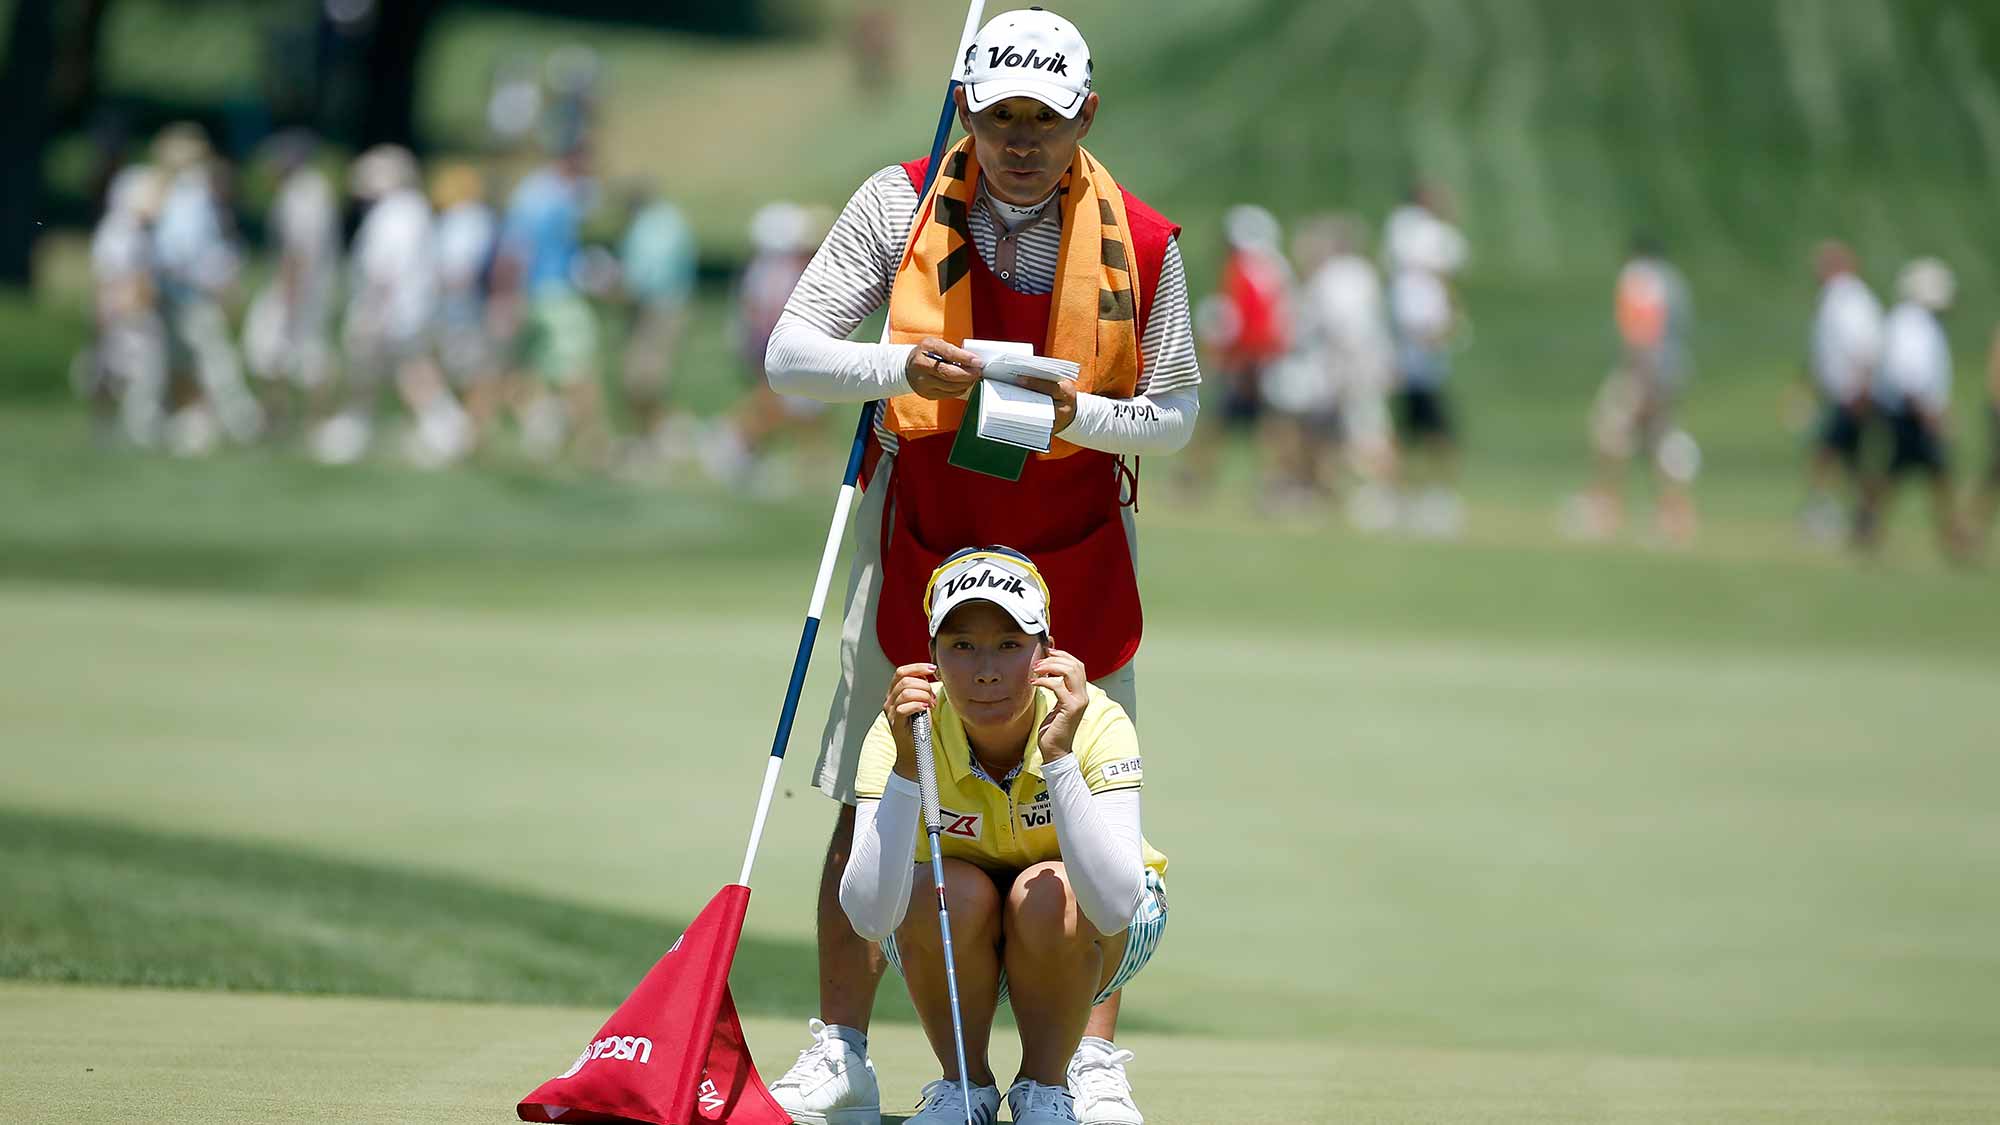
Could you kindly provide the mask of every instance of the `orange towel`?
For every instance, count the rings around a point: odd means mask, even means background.
[[[1061,253],[1051,305],[1045,353],[1079,364],[1078,391],[1130,399],[1136,391],[1139,372],[1136,287],[1131,264],[1136,260],[1122,192],[1103,166],[1081,147],[1059,186],[1062,228]],[[978,166],[970,137],[947,154],[923,206],[893,283],[889,314],[891,342],[914,343],[933,335],[957,344],[973,336],[970,270],[976,252],[968,224],[978,182]],[[961,400],[932,401],[910,393],[889,400],[886,419],[892,431],[909,438],[956,431],[966,406]],[[1057,438],[1046,457],[1065,457],[1079,448]]]

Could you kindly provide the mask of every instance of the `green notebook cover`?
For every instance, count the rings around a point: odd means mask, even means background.
[[[983,384],[976,384],[966,401],[966,409],[948,459],[950,464],[971,471],[1010,481],[1018,481],[1023,471],[1030,451],[1022,447],[979,437],[977,428]]]

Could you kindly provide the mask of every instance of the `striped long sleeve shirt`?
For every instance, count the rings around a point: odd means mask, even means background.
[[[902,166],[892,165],[874,174],[855,192],[796,286],[772,335],[766,354],[767,377],[775,390],[831,402],[862,402],[911,392],[904,369],[914,345],[848,341],[847,337],[888,300],[919,200]],[[1117,454],[1173,453],[1188,442],[1198,414],[1200,377],[1183,266],[1176,242],[1170,240],[1141,346],[1141,368],[1134,397],[1126,401],[1079,393],[1076,418],[1061,436],[1076,445]],[[1028,295],[1053,292],[1060,253],[1060,209],[1052,199],[1025,209],[996,201],[982,188],[969,222],[976,249],[1003,284]],[[896,451],[896,438],[877,418],[876,433],[886,452]]]

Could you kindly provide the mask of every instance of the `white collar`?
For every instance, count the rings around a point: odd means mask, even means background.
[[[1047,197],[1035,204],[1024,206],[1015,205],[997,198],[982,182],[981,193],[992,208],[993,212],[1010,231],[1036,219],[1042,215],[1056,196],[1061,187],[1054,188]]]

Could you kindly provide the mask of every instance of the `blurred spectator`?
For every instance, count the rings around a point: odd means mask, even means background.
[[[390,376],[418,422],[406,452],[422,465],[443,464],[465,453],[472,441],[471,425],[446,386],[432,356],[432,331],[438,296],[434,221],[414,156],[398,146],[380,144],[359,156],[350,170],[350,192],[367,207],[352,246],[348,308],[343,331],[347,363],[343,410],[316,429],[311,441],[312,453],[325,463],[344,464],[358,460],[369,448],[382,381]]]
[[[602,464],[606,451],[598,373],[598,330],[593,309],[576,282],[583,219],[595,202],[588,148],[579,142],[519,182],[507,206],[493,278],[493,314],[500,338],[513,340],[517,359],[529,372],[515,387],[525,447],[538,458],[555,458],[568,443],[589,463]]]
[[[1297,255],[1305,279],[1298,302],[1299,348],[1321,375],[1335,422],[1312,433],[1318,445],[1336,436],[1344,445],[1348,463],[1361,482],[1349,499],[1350,517],[1361,527],[1380,530],[1395,520],[1395,500],[1389,490],[1395,467],[1394,438],[1386,402],[1393,365],[1393,349],[1388,330],[1382,284],[1375,264],[1366,256],[1364,227],[1352,216],[1336,215],[1313,220],[1299,235]],[[1310,457],[1315,484],[1318,480],[1320,454]]]
[[[1261,384],[1266,368],[1288,352],[1291,342],[1290,305],[1291,272],[1279,249],[1283,231],[1270,211],[1255,205],[1237,205],[1224,216],[1228,248],[1221,286],[1230,315],[1221,345],[1227,388],[1225,419],[1238,424],[1253,424],[1261,415]]]
[[[1601,386],[1592,410],[1591,427],[1598,477],[1572,518],[1573,531],[1591,538],[1616,534],[1624,519],[1623,478],[1633,458],[1644,455],[1656,482],[1656,527],[1667,542],[1683,546],[1693,541],[1697,524],[1691,488],[1699,469],[1700,451],[1693,438],[1677,426],[1675,412],[1691,371],[1689,340],[1693,319],[1688,287],[1680,272],[1667,261],[1658,242],[1640,234],[1618,276],[1614,294],[1615,321],[1621,344],[1621,360]]]
[[[102,428],[117,427],[127,441],[146,448],[160,440],[167,393],[166,331],[161,318],[154,272],[153,225],[162,201],[164,183],[156,169],[144,164],[125,167],[112,178],[105,213],[95,228],[91,243],[94,344],[79,360],[82,388]]]
[[[482,438],[503,404],[494,345],[488,331],[487,312],[488,285],[498,242],[498,219],[487,202],[485,181],[479,171],[467,163],[447,163],[432,176],[431,197],[437,212],[437,271],[438,275],[437,356],[448,381],[463,397],[476,435]]]
[[[1821,285],[1818,307],[1812,323],[1809,354],[1811,373],[1823,407],[1816,434],[1804,520],[1808,533],[1821,541],[1840,538],[1847,532],[1845,512],[1858,505],[1860,494],[1860,462],[1863,431],[1867,418],[1870,388],[1880,358],[1883,314],[1879,299],[1858,275],[1856,259],[1847,245],[1829,240],[1816,252],[1816,269]]]
[[[818,245],[818,219],[804,206],[780,201],[762,207],[753,215],[750,231],[754,254],[737,286],[738,353],[751,383],[748,397],[729,420],[711,436],[703,457],[712,476],[747,484],[765,495],[785,491],[771,458],[775,441],[787,432],[808,438],[815,434],[828,404],[798,395],[782,395],[772,389],[765,374],[765,356],[778,319]]]
[[[640,435],[641,448],[664,454],[668,396],[696,279],[696,248],[692,231],[678,207],[650,187],[640,187],[629,198],[630,217],[619,251],[625,294],[632,305],[621,382],[627,411]]]
[[[244,356],[252,373],[273,386],[264,398],[272,415],[281,419],[295,416],[285,384],[306,398],[304,415],[317,422],[325,414],[333,367],[330,322],[338,285],[340,209],[334,186],[313,163],[318,140],[303,130],[281,134],[270,147],[280,179],[267,224],[277,252],[273,276],[248,307],[242,332]]]
[[[1938,317],[1952,305],[1955,295],[1955,275],[1941,260],[1923,257],[1906,265],[1897,278],[1898,303],[1888,315],[1883,328],[1880,373],[1874,385],[1874,404],[1885,421],[1889,448],[1885,466],[1869,476],[1856,529],[1858,543],[1865,548],[1877,545],[1893,493],[1905,472],[1920,471],[1928,478],[1936,533],[1946,556],[1957,557],[1965,547],[1952,490],[1947,441],[1952,362],[1949,344]]]
[[[1442,193],[1430,185],[1418,185],[1386,221],[1383,250],[1389,277],[1390,320],[1396,349],[1398,426],[1403,442],[1405,483],[1417,490],[1408,503],[1407,518],[1412,529],[1427,535],[1454,536],[1463,523],[1462,506],[1457,494],[1457,426],[1446,395],[1452,341],[1460,326],[1459,305],[1452,286],[1467,257],[1466,239],[1451,221]]]
[[[200,397],[172,414],[166,431],[169,447],[180,453],[200,453],[213,445],[216,423],[233,440],[246,443],[257,439],[264,425],[263,411],[244,382],[222,303],[236,281],[241,261],[229,233],[218,180],[220,166],[201,127],[188,122],[168,126],[155,140],[154,156],[167,185],[155,233],[155,250],[163,319],[169,334],[171,371],[191,374]]]
[[[1227,247],[1217,298],[1204,304],[1201,317],[1204,341],[1215,355],[1224,379],[1224,405],[1217,421],[1198,430],[1183,470],[1190,484],[1201,488],[1213,480],[1220,443],[1229,431],[1248,430],[1258,438],[1260,461],[1269,456],[1275,437],[1260,427],[1264,407],[1263,384],[1268,370],[1287,356],[1292,346],[1291,295],[1294,277],[1281,249],[1282,229],[1277,219],[1264,207],[1239,203],[1224,214],[1224,230]],[[1260,491],[1265,474],[1260,468]]]

